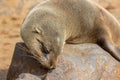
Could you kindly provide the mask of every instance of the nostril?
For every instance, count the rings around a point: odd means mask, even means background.
[[[49,71],[48,69],[48,73],[51,73],[52,72],[51,68]]]
[[[49,69],[48,72],[51,73],[56,67],[52,65]]]
[[[52,68],[48,70],[48,73],[50,73],[56,68]]]
[[[51,64],[50,70],[51,69],[55,69],[56,67],[56,65],[55,64]]]

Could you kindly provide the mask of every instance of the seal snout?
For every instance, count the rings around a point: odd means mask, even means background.
[[[52,68],[48,70],[48,73],[50,73],[56,68]]]

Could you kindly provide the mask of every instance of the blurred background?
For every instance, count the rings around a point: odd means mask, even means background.
[[[44,0],[0,0],[0,80],[6,80],[6,77],[7,71],[9,67],[12,57],[14,50],[14,49],[16,42],[18,42],[22,41],[19,34],[20,28],[23,20],[29,10],[37,4],[43,1],[46,1]],[[105,8],[109,11],[120,21],[120,0],[92,0],[90,1],[94,1],[96,2]]]

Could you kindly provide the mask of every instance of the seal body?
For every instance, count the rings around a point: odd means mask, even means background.
[[[113,57],[119,61],[120,61],[120,52],[118,46],[119,48],[120,42],[120,25],[119,23],[114,16],[107,11],[103,8],[90,0],[47,0],[37,5],[29,12],[24,21],[21,30],[21,36],[25,43],[27,45],[31,52],[38,61],[40,61],[41,64],[47,68],[54,68],[56,65],[58,55],[62,52],[64,44],[67,43],[73,44],[88,43],[95,43],[112,55]]]

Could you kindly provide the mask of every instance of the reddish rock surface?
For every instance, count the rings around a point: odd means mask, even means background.
[[[67,45],[64,47],[64,51],[58,58],[58,63],[56,69],[55,69],[50,72],[46,69],[43,68],[40,64],[40,63],[33,59],[28,51],[23,43],[18,43],[15,49],[14,55],[12,61],[12,63],[9,70],[8,75],[8,79],[6,80],[14,80],[17,78],[18,78],[17,80],[54,80],[120,80],[120,63],[118,62],[110,55],[98,46],[95,44],[89,44],[71,45]],[[22,73],[28,73],[26,74],[20,74]],[[32,77],[31,79],[29,78]],[[19,79],[18,77],[19,75]]]
[[[19,31],[23,20],[25,16],[29,9],[30,9],[37,3],[42,1],[44,0],[0,0],[0,80],[6,80],[6,76],[8,69],[9,66],[11,61],[14,49],[16,42],[22,41],[19,35]],[[93,0],[99,3],[101,5],[109,10],[119,21],[120,23],[120,0]],[[117,72],[119,71],[114,71]]]

